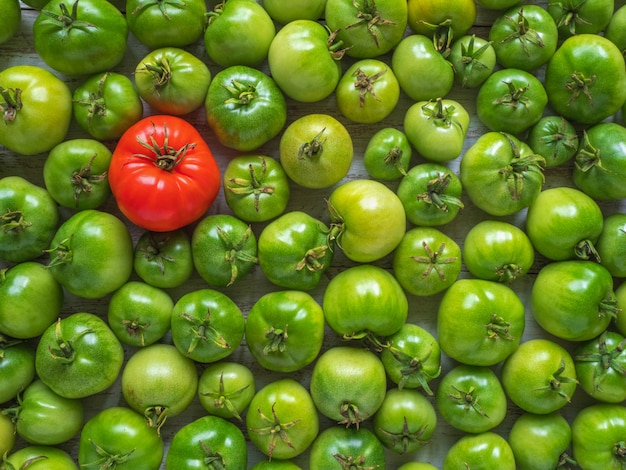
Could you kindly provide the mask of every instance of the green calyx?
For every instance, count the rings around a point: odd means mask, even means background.
[[[575,357],[575,361],[595,364],[593,375],[593,383],[594,389],[598,390],[602,382],[609,372],[612,371],[622,376],[626,375],[626,369],[618,359],[623,353],[626,346],[626,339],[624,339],[616,346],[612,349],[609,349],[606,343],[606,332],[603,332],[598,340],[597,346],[597,351],[580,354]]]
[[[226,185],[226,189],[232,193],[238,195],[254,195],[254,206],[256,211],[259,212],[259,202],[262,194],[273,194],[275,190],[275,187],[264,183],[267,175],[267,163],[265,158],[261,157],[261,170],[259,174],[253,165],[249,164],[248,168],[249,174],[249,178],[232,178],[228,180],[229,185]]]
[[[460,199],[446,194],[446,191],[452,178],[450,173],[439,173],[438,176],[428,181],[426,191],[417,195],[417,199],[425,203],[434,205],[436,207],[441,211],[448,212],[450,205],[463,209],[464,205]]]

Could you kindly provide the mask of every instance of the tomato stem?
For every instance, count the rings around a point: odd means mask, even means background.
[[[500,316],[494,313],[491,316],[491,321],[485,325],[487,332],[487,337],[490,339],[505,339],[511,341],[516,339],[509,333],[511,325],[510,323]]]
[[[440,265],[454,263],[459,257],[450,257],[442,258],[441,255],[445,249],[445,242],[442,242],[440,246],[437,250],[433,250],[426,241],[422,241],[422,246],[425,250],[428,256],[413,256],[410,258],[419,263],[427,264],[428,265],[420,277],[424,279],[430,275],[434,269],[442,281],[446,280],[445,272]]]
[[[311,141],[301,144],[298,150],[298,158],[300,159],[316,157],[320,156],[323,152],[326,140],[326,136],[324,135],[326,128],[324,127]]]
[[[574,72],[571,76],[571,81],[565,85],[568,91],[570,91],[571,95],[568,101],[568,105],[575,101],[579,97],[581,93],[587,97],[589,103],[592,104],[593,103],[593,99],[590,91],[590,87],[592,87],[596,79],[596,75],[592,75],[592,76],[588,78],[581,72]]]
[[[327,250],[329,250],[329,245],[322,245],[310,249],[306,252],[304,257],[300,260],[296,266],[296,270],[299,271],[303,270],[305,268],[310,272],[317,272],[323,270],[325,267],[324,263],[321,263],[319,260],[323,258],[326,254]]]
[[[574,251],[576,258],[583,260],[594,260],[599,263],[601,260],[600,255],[595,247],[594,243],[590,239],[585,239],[578,242],[574,247]]]
[[[130,457],[134,453],[135,449],[134,448],[128,452],[124,454],[112,454],[97,444],[90,438],[89,442],[95,451],[100,457],[99,459],[92,462],[89,465],[97,466],[99,468],[114,468],[118,465],[124,464]]]
[[[50,261],[46,268],[50,268],[54,267],[71,262],[73,258],[73,253],[70,246],[71,236],[59,242],[59,243],[56,247],[43,251],[50,254]]]
[[[359,21],[346,26],[345,29],[347,30],[358,27],[365,24],[376,46],[379,47],[379,34],[377,30],[378,26],[396,25],[396,22],[382,18],[381,14],[377,9],[375,0],[363,0],[362,8],[357,1],[352,1],[355,8],[360,9],[356,16]]]
[[[404,454],[410,450],[408,449],[418,449],[427,444],[427,441],[421,439],[422,436],[427,430],[429,426],[425,425],[413,432],[410,431],[407,418],[404,415],[403,420],[403,427],[401,433],[392,433],[381,427],[378,430],[390,440],[389,445],[391,449],[401,449],[401,453]]]
[[[212,326],[210,317],[211,313],[209,308],[204,319],[200,319],[186,313],[181,313],[180,317],[188,321],[190,326],[188,331],[191,337],[191,340],[187,351],[187,355],[190,355],[200,343],[206,344],[207,343],[222,349],[226,349],[230,348],[230,345],[223,335]]]
[[[243,387],[230,393],[226,393],[224,383],[223,371],[220,375],[219,388],[218,392],[198,392],[202,396],[208,396],[214,400],[214,406],[219,409],[225,407],[237,420],[242,421],[242,418],[233,403],[230,397],[241,395],[245,390],[249,388],[250,384],[247,384]]]
[[[145,346],[144,335],[144,330],[150,327],[151,322],[141,323],[139,317],[134,318],[136,319],[130,320],[126,319],[122,320],[126,332],[132,337],[139,336],[141,346]]]
[[[101,117],[106,116],[107,111],[106,104],[104,97],[104,90],[105,84],[111,72],[105,72],[98,83],[98,88],[96,93],[90,93],[88,99],[78,100],[73,100],[74,103],[88,106],[87,107],[87,124],[90,129],[91,127],[95,116],[99,116]]]
[[[79,0],[76,0],[72,5],[71,12],[65,3],[60,3],[58,8],[62,11],[60,15],[52,11],[46,10],[41,10],[41,14],[47,16],[47,22],[56,24],[63,29],[66,36],[73,28],[86,31],[92,28],[96,29],[97,27],[95,24],[80,20],[78,20],[78,6]]]
[[[474,68],[479,68],[488,69],[489,67],[478,59],[487,51],[492,44],[492,41],[486,42],[479,48],[475,49],[475,34],[473,34],[469,40],[468,44],[461,43],[461,61],[465,67],[465,72],[463,75],[462,87],[466,87],[470,77]]]
[[[90,193],[93,189],[93,184],[106,180],[108,172],[106,171],[98,175],[91,175],[91,166],[97,155],[95,152],[85,167],[73,172],[71,178],[71,182],[74,187],[74,195],[75,207],[78,207],[79,199],[83,193]]]
[[[152,152],[152,155],[138,154],[133,154],[132,157],[145,158],[154,161],[157,167],[165,171],[172,171],[185,157],[188,151],[194,149],[196,145],[195,143],[188,143],[177,149],[169,145],[169,133],[166,122],[163,126],[163,143],[159,144],[156,140],[155,136],[156,132],[156,124],[152,122],[153,131],[149,138],[151,142],[147,142],[138,136],[137,141],[140,145]]]
[[[230,184],[226,185],[226,189],[232,193],[238,195],[254,195],[254,207],[257,213],[259,209],[260,198],[262,194],[273,194],[275,190],[274,186],[264,184],[267,174],[267,164],[264,157],[260,157],[261,161],[261,171],[259,176],[256,169],[252,163],[249,164],[248,169],[250,177],[248,179],[235,177],[228,180]]]
[[[453,385],[451,386],[455,393],[447,392],[446,391],[446,395],[453,401],[462,406],[465,411],[474,410],[480,415],[486,418],[489,417],[482,407],[478,404],[479,398],[474,387],[471,387],[467,390],[462,390],[457,387]]]
[[[276,445],[279,439],[288,446],[293,449],[294,447],[289,438],[287,431],[287,429],[294,427],[302,420],[300,418],[287,423],[282,423],[276,413],[275,408],[276,403],[273,403],[271,410],[272,412],[272,418],[268,418],[262,411],[260,408],[256,409],[262,421],[268,422],[268,426],[260,428],[252,428],[249,430],[261,435],[271,435],[267,455],[271,459]]]
[[[432,24],[422,20],[418,20],[418,23],[433,31],[432,37],[434,48],[446,58],[450,53],[451,45],[454,39],[452,24],[452,20],[449,18],[438,24]]]
[[[163,233],[159,233],[158,237],[154,232],[149,232],[148,238],[148,242],[145,247],[140,247],[137,251],[143,255],[145,259],[156,264],[163,275],[165,274],[165,261],[170,262],[174,262],[177,260],[162,251],[167,245],[169,241],[169,236],[164,236]]]
[[[218,225],[216,228],[220,239],[225,248],[225,260],[231,265],[231,278],[228,283],[227,287],[233,284],[237,279],[239,275],[237,261],[256,264],[258,262],[258,258],[244,251],[243,248],[253,234],[251,227],[248,226],[241,239],[237,241],[233,240],[229,233],[220,226]]]
[[[32,226],[32,222],[29,222],[24,219],[22,211],[18,210],[12,210],[8,207],[7,210],[4,214],[0,215],[0,222],[2,222],[0,227],[4,233],[13,232],[19,232],[31,226]]]
[[[232,96],[223,103],[225,104],[248,105],[257,97],[256,88],[253,84],[245,84],[233,79],[230,85],[222,85]]]
[[[21,98],[22,90],[19,88],[5,88],[0,85],[0,96],[3,98],[4,102],[0,104],[0,108],[2,111],[4,123],[6,123],[14,121],[18,112],[22,109],[23,103]]]
[[[523,7],[521,7],[517,15],[517,18],[513,18],[509,16],[505,16],[506,21],[511,24],[514,31],[500,41],[501,44],[511,41],[519,41],[525,54],[530,56],[530,49],[529,44],[540,48],[544,47],[544,43],[541,37],[536,30],[530,27],[530,25],[523,12]]]
[[[353,74],[356,78],[356,80],[353,87],[359,90],[359,94],[360,106],[361,108],[365,106],[365,100],[367,95],[369,94],[377,101],[383,101],[377,96],[376,96],[373,84],[387,72],[387,68],[371,75],[367,75],[361,68],[357,68]]]
[[[510,144],[513,156],[510,163],[499,171],[505,178],[512,200],[518,200],[521,198],[524,186],[526,172],[539,173],[542,178],[542,184],[545,180],[545,176],[543,172],[543,168],[545,164],[545,158],[540,155],[536,154],[527,155],[522,157],[518,146],[514,143],[509,134],[503,132],[502,135],[504,135]]]
[[[431,204],[438,208],[440,211],[448,212],[450,205],[458,207],[462,209],[465,206],[459,198],[446,194],[446,191],[452,178],[450,173],[439,173],[438,176],[428,181],[426,191],[417,195],[416,198],[424,203]]]

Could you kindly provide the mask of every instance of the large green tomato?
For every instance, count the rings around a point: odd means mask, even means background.
[[[25,155],[33,155],[46,152],[64,140],[68,132],[72,115],[72,94],[67,84],[47,69],[32,65],[17,65],[3,69],[0,73],[0,110],[3,116],[3,124],[0,128],[0,143],[10,150]]]
[[[501,436],[491,431],[475,434],[467,434],[463,436],[450,447],[444,458],[442,470],[475,469],[483,469],[516,470],[516,465],[514,455],[509,443]]]
[[[356,428],[346,428],[339,426],[331,426],[320,433],[311,448],[309,462],[310,468],[333,470],[340,470],[348,468],[386,468],[386,460],[385,447],[373,432],[364,427]]]

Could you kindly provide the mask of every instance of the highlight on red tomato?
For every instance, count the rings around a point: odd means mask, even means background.
[[[176,230],[195,221],[204,215],[218,195],[221,182],[220,170],[208,145],[196,129],[188,122],[175,116],[157,115],[144,118],[128,129],[121,137],[113,153],[109,170],[109,180],[112,192],[122,213],[133,223],[145,229],[160,232]]]

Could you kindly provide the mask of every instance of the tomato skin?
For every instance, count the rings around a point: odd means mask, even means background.
[[[394,251],[392,263],[393,272],[399,282],[406,291],[417,296],[431,296],[443,291],[453,284],[459,276],[461,271],[461,248],[454,240],[436,228],[432,227],[414,227],[406,232],[403,238]]]
[[[128,24],[124,15],[111,2],[99,0],[86,0],[74,1],[70,6],[63,0],[52,0],[43,7],[33,24],[34,45],[37,52],[47,65],[60,73],[68,75],[88,75],[112,69],[121,62],[127,50]],[[92,28],[73,27],[83,22],[97,26]]]
[[[473,1],[463,0],[455,0],[451,1],[441,0],[408,0],[408,24],[411,30],[418,34],[437,37],[441,34],[441,30],[445,31],[444,38],[449,36],[451,41],[461,37],[474,25],[477,13],[476,6]],[[433,29],[431,25],[438,27],[433,34]],[[447,21],[451,22],[448,26]],[[452,30],[449,32],[446,31],[448,29]]]
[[[133,267],[136,274],[146,283],[157,288],[171,288],[179,286],[189,279],[194,269],[190,237],[182,228],[167,232],[157,232],[145,231],[140,237],[135,246],[134,251]]]
[[[0,452],[3,455],[10,455],[10,454],[14,447],[16,442],[16,437],[15,426],[12,421],[11,418],[3,413],[0,413]]]
[[[205,24],[206,3],[201,0],[171,1],[165,4],[156,1],[134,0],[128,0],[125,6],[126,14],[129,30],[141,43],[152,49],[169,46],[174,47],[182,47],[190,45],[202,37]]]
[[[381,406],[386,394],[386,380],[385,369],[379,357],[371,351],[352,346],[334,346],[321,354],[315,363],[311,374],[310,393],[317,409],[321,414],[348,427],[355,425],[358,429],[362,422],[372,417]]]
[[[432,39],[425,35],[413,34],[403,38],[393,51],[392,58],[392,69],[397,78],[401,88],[410,98],[416,101],[435,99],[446,96],[453,87],[455,74],[452,66],[434,47]]]
[[[247,66],[253,66],[257,65],[267,58],[270,45],[276,34],[276,29],[270,16],[264,8],[255,1],[245,0],[229,0],[218,4],[209,14],[204,34],[204,43],[207,54],[212,61],[223,67],[240,65]]]
[[[136,347],[143,347],[154,343],[164,337],[170,329],[171,323],[171,313],[174,306],[174,302],[168,293],[156,287],[137,281],[129,281],[112,294],[107,311],[107,322],[115,334],[122,343]]]
[[[124,406],[113,406],[102,410],[86,422],[81,432],[78,453],[78,461],[81,466],[108,465],[120,470],[154,470],[160,467],[165,450],[162,438],[158,435],[157,431],[146,426],[144,416]],[[98,446],[103,453],[98,452]]]
[[[505,11],[493,22],[489,32],[489,39],[493,44],[498,62],[505,68],[515,68],[530,72],[536,70],[547,62],[556,50],[558,42],[558,30],[555,21],[544,7],[537,5],[525,5],[521,7],[514,7]]]
[[[335,188],[331,193],[328,200],[328,208],[331,220],[330,226],[331,230],[330,235],[346,256],[353,261],[363,263],[373,262],[391,253],[400,242],[406,230],[406,215],[401,200],[393,191],[383,184],[375,180],[355,179],[344,183]],[[385,227],[385,237],[381,237],[378,231],[381,227]]]
[[[35,378],[35,348],[31,344],[19,341],[15,341],[0,334],[0,374],[4,378],[0,388],[0,403],[3,404],[17,397],[18,393],[27,387]]]
[[[163,47],[151,51],[137,64],[134,75],[136,87],[139,95],[146,103],[158,112],[170,115],[181,116],[192,112],[204,105],[211,79],[211,73],[207,65],[193,54],[183,49],[175,47]]]
[[[515,420],[509,434],[508,441],[514,453],[516,465],[519,470],[554,470],[564,459],[571,458],[567,456],[566,451],[570,446],[572,435],[570,423],[557,411],[546,414],[523,413]]]
[[[524,276],[533,265],[535,257],[534,248],[529,238],[522,229],[510,223],[498,220],[485,220],[478,223],[467,232],[463,245],[463,260],[468,270],[477,278],[506,283],[510,283]]]
[[[213,77],[205,101],[205,107],[207,122],[221,144],[227,147],[243,152],[253,151],[275,137],[282,131],[287,119],[287,106],[285,97],[273,78],[261,71],[244,65],[236,65],[225,68]]]
[[[578,258],[585,259],[595,259],[594,246],[602,231],[603,225],[603,216],[601,210],[596,201],[578,189],[566,187],[555,187],[542,190],[537,197],[528,208],[526,220],[526,232],[536,250],[548,259],[555,261],[561,261]]]
[[[616,301],[613,289],[613,278],[606,268],[594,261],[576,260],[567,260],[549,263],[540,270],[531,290],[531,310],[534,317],[541,327],[556,337],[573,341],[585,341],[594,338],[607,328],[616,312]]]
[[[257,254],[258,250],[257,239],[249,224],[229,214],[215,214],[204,217],[196,226],[192,234],[191,245],[193,262],[197,272],[209,285],[217,287],[229,287],[250,273],[258,261]]]
[[[444,292],[438,311],[438,335],[442,352],[464,364],[488,366],[496,364],[507,358],[519,346],[525,326],[524,306],[515,292],[507,286],[497,282],[478,279],[459,279]]]
[[[575,156],[575,164],[572,177],[576,186],[588,195],[597,200],[617,200],[626,198],[626,191],[622,183],[626,177],[626,128],[614,122],[602,122],[584,130],[581,144]]]
[[[342,76],[335,91],[337,106],[342,115],[354,122],[371,124],[380,122],[392,113],[398,103],[400,95],[400,89],[399,84],[391,68],[383,61],[376,59],[362,59],[351,65]]]
[[[378,0],[374,1],[362,0],[327,0],[324,17],[330,31],[338,31],[337,38],[348,48],[345,54],[358,59],[369,59],[378,57],[392,50],[403,37],[407,26],[408,14],[407,3],[403,0]],[[366,18],[371,18],[376,21],[370,23]]]
[[[135,351],[125,364],[121,376],[121,388],[123,397],[130,408],[144,416],[144,427],[159,430],[168,417],[172,417],[180,414],[186,409],[197,394],[198,375],[194,361],[178,351],[175,346],[164,343],[156,343]]]
[[[501,372],[501,381],[508,398],[524,411],[537,414],[547,414],[559,410],[569,403],[577,387],[576,373],[574,361],[570,353],[561,345],[551,340],[542,338],[537,338],[524,341],[519,346],[504,362]]]
[[[356,428],[346,428],[339,426],[331,426],[321,432],[311,446],[309,462],[310,468],[322,468],[330,470],[340,470],[355,462],[361,466],[365,465],[371,468],[385,468],[386,462],[386,457],[383,445],[373,432],[364,427]]]
[[[475,35],[465,35],[452,42],[448,59],[453,66],[455,82],[460,84],[464,88],[476,88],[483,84],[484,82],[494,70],[496,63],[496,57],[495,50],[492,44],[488,41]]]
[[[626,23],[626,5],[622,5],[619,9],[616,3],[616,9],[604,32],[604,36],[613,42],[623,53],[626,49],[626,35],[624,32],[624,26]]]
[[[515,135],[519,135],[537,123],[542,116],[548,102],[548,96],[541,81],[529,72],[523,70],[511,68],[504,68],[492,73],[481,86],[476,97],[477,114],[480,121],[492,131],[500,131]]]
[[[384,446],[398,454],[404,454],[418,450],[428,443],[436,430],[437,420],[437,415],[434,407],[427,398],[415,390],[393,388],[388,390],[380,407],[373,418],[373,430]]]
[[[4,269],[0,271],[0,296],[3,300],[0,304],[0,332],[16,339],[23,339],[34,338],[42,334],[60,315],[65,297],[62,286],[58,282],[50,271],[42,264],[32,261],[26,261]],[[19,316],[14,312],[20,312]]]
[[[256,391],[256,382],[252,371],[246,366],[237,362],[221,361],[208,365],[200,376],[198,384],[198,398],[202,406],[209,414],[228,419],[233,418],[242,421],[241,415],[248,407]]]
[[[77,210],[92,209],[97,209],[105,203],[111,194],[107,174],[111,159],[111,151],[103,144],[96,140],[90,139],[70,139],[56,145],[48,154],[43,169],[44,183],[51,196],[62,206]]]
[[[436,405],[444,420],[457,429],[469,433],[479,433],[489,431],[499,425],[507,415],[507,401],[505,392],[498,377],[488,366],[475,366],[460,364],[449,370],[442,378],[436,391]]]
[[[287,206],[291,192],[287,175],[277,159],[261,155],[241,155],[230,160],[223,174],[223,190],[226,203],[237,217],[247,222],[265,222],[282,214]]]
[[[3,413],[15,414],[16,428],[17,434],[31,444],[38,445],[58,445],[68,441],[80,432],[83,425],[84,411],[84,404],[78,399],[63,398],[54,392],[40,380],[35,380],[25,388],[18,401],[18,406],[14,409],[4,410]]]
[[[626,283],[622,282],[615,290],[616,297],[617,301],[617,307],[620,309],[614,321],[614,324],[617,331],[622,334],[626,334],[626,327],[625,323],[626,319]]]
[[[0,98],[0,107],[4,115],[4,125],[0,127],[0,143],[10,150],[28,156],[46,152],[65,139],[71,122],[72,112],[72,94],[67,84],[51,72],[42,67],[29,65],[17,65],[3,69],[0,73],[0,86],[4,89]],[[15,95],[19,89],[20,96]]]
[[[301,291],[293,290],[283,290],[268,293],[262,296],[251,308],[246,319],[245,332],[247,347],[260,365],[269,370],[284,372],[295,372],[312,363],[317,357],[321,349],[324,338],[324,313],[321,307],[311,295]]]
[[[398,180],[408,172],[412,157],[413,150],[409,141],[404,132],[392,127],[386,127],[374,133],[369,140],[366,148],[363,154],[363,163],[366,170],[371,177],[375,179],[389,181]]]
[[[143,112],[143,103],[131,79],[124,75],[116,72],[108,71],[91,75],[78,85],[72,94],[73,114],[79,126],[94,138],[101,141],[117,139],[132,125],[141,119]]]
[[[240,429],[232,423],[216,416],[203,416],[188,423],[178,430],[171,441],[165,461],[166,469],[177,470],[197,469],[207,465],[208,459],[215,459],[216,463],[233,470],[243,470],[247,469],[248,455],[245,437]]]
[[[449,223],[457,216],[464,205],[461,200],[462,192],[461,182],[456,173],[443,164],[432,162],[414,165],[401,180],[396,190],[405,210],[407,218],[411,223],[417,226],[440,226]]]
[[[620,404],[594,403],[584,408],[577,413],[572,423],[572,445],[573,455],[580,467],[591,470],[618,469],[623,468],[624,460],[621,454],[623,447],[620,436],[623,436],[626,429],[626,407]]]
[[[470,122],[469,114],[462,104],[454,100],[437,98],[437,100],[419,101],[411,105],[404,115],[404,127],[408,140],[421,156],[430,161],[441,163],[453,160],[461,154]]]
[[[600,263],[610,272],[613,277],[622,278],[626,278],[626,253],[625,249],[626,225],[626,214],[622,213],[614,213],[604,218],[603,229],[597,241],[596,246],[597,251],[600,258]]]
[[[284,25],[294,21],[302,19],[317,20],[323,17],[326,0],[297,0],[290,2],[288,6],[284,4],[281,0],[263,0],[262,5],[274,20]]]
[[[19,1],[12,0],[8,0],[2,2],[2,10],[4,14],[0,24],[0,41],[0,45],[5,43],[12,39],[18,31],[21,23],[22,16]]]
[[[497,468],[503,470],[512,470],[516,469],[513,451],[507,441],[501,436],[491,431],[475,434],[466,434],[453,444],[444,457],[442,470],[453,470],[463,468]]]
[[[154,115],[141,120],[127,130],[121,138],[114,150],[109,171],[109,180],[112,192],[122,213],[137,225],[147,230],[162,232],[175,230],[196,221],[207,211],[217,196],[221,185],[220,170],[208,145],[196,129],[188,122],[178,117],[165,115]]]
[[[534,154],[528,145],[515,137],[507,133],[491,131],[481,135],[462,157],[460,165],[460,177],[464,190],[475,205],[490,215],[495,216],[511,215],[527,207],[536,199],[542,188],[544,181],[543,166],[544,158]]]
[[[571,123],[561,116],[543,116],[535,125],[531,127],[527,138],[527,142],[534,152],[540,155],[544,156],[546,168],[556,167],[571,160],[577,152],[579,145],[579,139],[575,128]]]
[[[346,127],[334,117],[328,114],[313,113],[301,117],[292,122],[285,130],[280,138],[279,149],[280,162],[289,178],[297,184],[305,188],[316,189],[323,189],[334,185],[342,180],[348,174],[354,155],[353,141]]]
[[[318,286],[322,277],[331,265],[334,257],[333,247],[328,240],[328,227],[321,221],[301,211],[290,211],[271,222],[262,230],[258,240],[258,257],[259,265],[264,274],[272,283],[288,289],[311,290]]]
[[[337,334],[346,338],[357,337],[369,333],[379,336],[388,336],[398,331],[406,320],[408,313],[408,300],[400,284],[391,273],[378,266],[367,264],[361,264],[344,269],[331,279],[324,290],[323,301],[324,315],[327,323]]]
[[[299,102],[311,103],[320,101],[330,96],[334,91],[342,75],[341,59],[344,52],[340,50],[341,44],[335,45],[329,32],[323,25],[311,19],[299,19],[285,24],[277,33],[270,46],[268,53],[268,64],[272,76],[285,95]],[[284,4],[280,8],[284,10]]]
[[[103,391],[112,386],[119,374],[124,358],[123,349],[119,341],[105,321],[93,314],[85,312],[78,312],[65,317],[50,325],[42,335],[36,349],[36,370],[40,379],[57,394],[66,398],[83,398]]]
[[[171,331],[173,343],[181,354],[197,362],[204,363],[214,362],[229,356],[237,349],[243,340],[245,323],[243,314],[235,302],[227,295],[212,289],[199,289],[185,294],[175,303],[171,315]]]
[[[76,212],[59,227],[51,242],[49,251],[50,261],[48,268],[59,283],[70,292],[84,298],[101,298],[122,286],[129,278],[132,272],[133,252],[132,240],[127,226],[118,218],[110,213],[93,209]]]
[[[563,38],[567,38],[574,35],[587,34],[597,34],[604,30],[610,21],[613,14],[614,6],[612,1],[593,0],[582,3],[582,4],[572,0],[567,0],[562,2],[557,0],[549,0],[546,8],[549,14],[553,17],[559,28],[559,35]]]
[[[59,448],[52,446],[29,445],[18,450],[7,456],[6,463],[11,468],[19,469],[28,468],[31,470],[79,470],[79,467],[69,453]]]
[[[616,113],[626,101],[626,69],[621,51],[609,40],[597,34],[577,34],[564,41],[547,63],[544,82],[550,105],[559,114],[569,120],[589,125],[595,124]],[[600,55],[607,58],[598,64],[596,58]]]
[[[319,433],[319,420],[315,405],[308,390],[304,386],[292,379],[286,378],[272,381],[259,390],[252,399],[249,411],[246,415],[246,425],[249,437],[253,444],[262,452],[271,459],[289,459],[302,454],[311,444]],[[276,429],[280,429],[280,434],[275,433]]]

